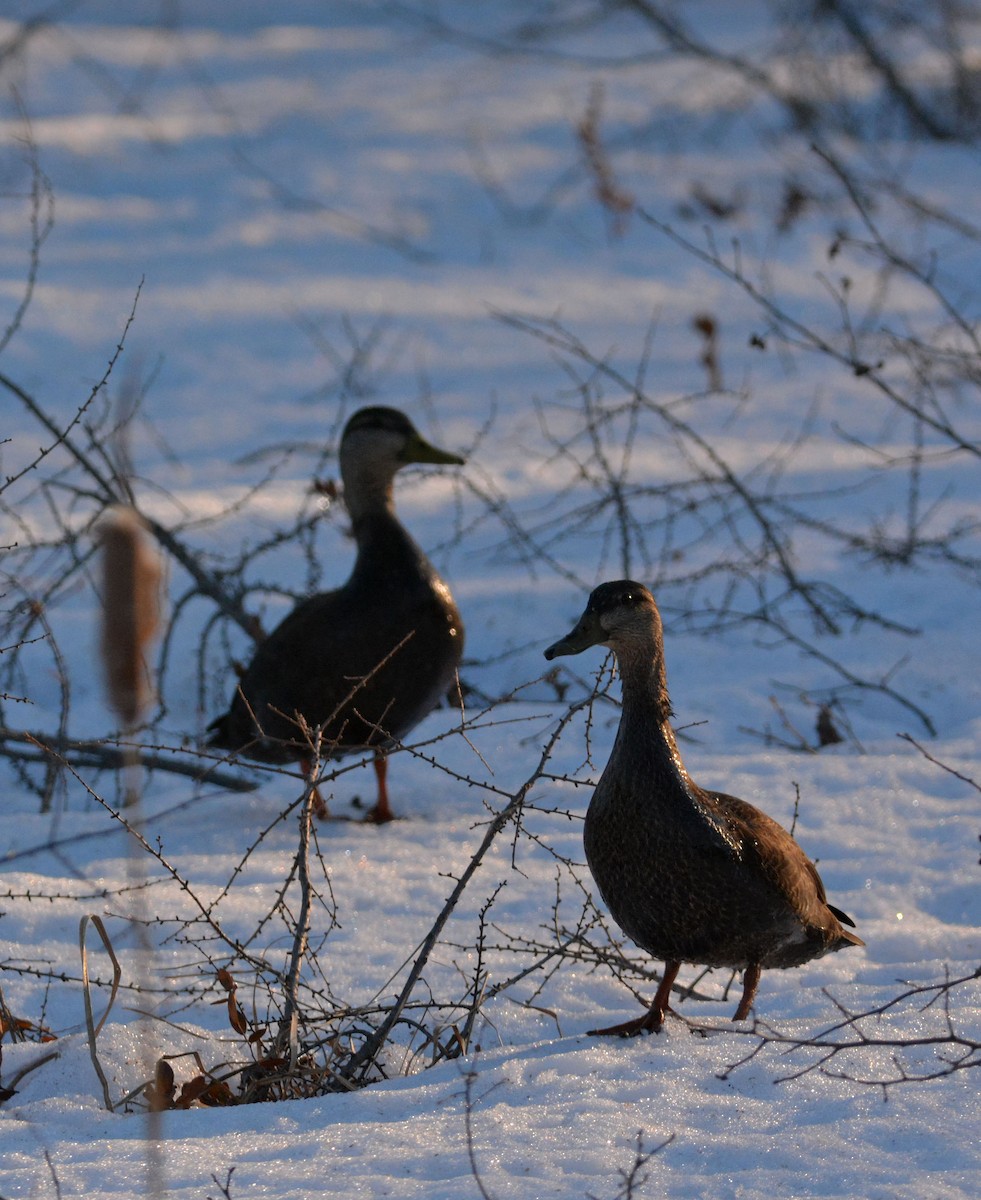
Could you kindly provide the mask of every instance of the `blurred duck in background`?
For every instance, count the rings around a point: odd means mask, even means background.
[[[393,482],[397,471],[410,464],[462,465],[464,459],[426,443],[405,414],[389,407],[367,407],[352,414],[343,431],[338,454],[345,499],[358,552],[352,574],[343,587],[305,599],[261,642],[243,675],[228,711],[211,723],[209,745],[273,764],[299,760],[308,776],[314,768],[313,749],[303,729],[321,728],[320,755],[333,758],[374,748],[378,800],[366,819],[381,823],[393,819],[387,790],[385,750],[399,741],[445,697],[453,684],[463,651],[464,628],[449,589],[394,513]]]

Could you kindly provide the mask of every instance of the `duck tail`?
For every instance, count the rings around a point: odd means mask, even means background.
[[[839,921],[839,922],[852,928],[855,928],[855,922],[848,914],[833,905],[829,904],[826,906]]]
[[[226,713],[212,720],[206,728],[206,738],[205,745],[209,747],[229,749],[234,748],[231,743],[230,728],[230,714]]]
[[[855,927],[855,923],[849,915],[834,905],[829,904],[825,905],[839,924],[838,929],[839,936],[833,948],[836,950],[854,946],[862,947],[866,944],[857,934],[851,932],[842,926]]]

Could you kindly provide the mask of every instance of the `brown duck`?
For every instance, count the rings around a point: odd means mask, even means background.
[[[374,748],[379,798],[368,819],[381,823],[392,818],[386,783],[385,750],[401,739],[448,693],[461,659],[464,637],[461,618],[448,588],[394,513],[393,476],[411,463],[462,464],[464,459],[426,443],[403,412],[387,407],[367,407],[354,413],[343,430],[339,451],[340,471],[358,553],[352,574],[342,587],[303,600],[260,645],[241,679],[229,710],[210,724],[210,745],[270,763],[301,762],[308,771],[310,748],[301,733],[302,724],[323,727],[322,752],[330,758]]]
[[[643,949],[666,962],[663,978],[646,1015],[590,1033],[630,1035],[661,1029],[675,978],[683,962],[744,971],[743,994],[733,1020],[749,1017],[762,969],[794,967],[825,954],[865,943],[842,925],[854,926],[847,914],[828,904],[818,871],[786,830],[751,804],[727,794],[705,790],[692,781],[682,761],[670,720],[661,617],[650,591],[638,582],[607,582],[594,590],[575,629],[544,652],[547,659],[579,653],[594,645],[608,646],[616,654],[623,687],[622,712],[614,747],[587,810],[584,831],[585,856],[605,903],[622,930]]]

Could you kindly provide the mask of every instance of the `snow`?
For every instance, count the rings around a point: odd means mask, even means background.
[[[310,499],[309,479],[337,474],[333,453],[344,416],[363,401],[400,405],[436,443],[469,456],[463,470],[408,472],[397,488],[399,512],[451,582],[468,627],[464,681],[490,696],[517,695],[483,715],[471,698],[465,737],[448,708],[428,716],[389,770],[398,821],[382,829],[341,818],[316,827],[314,943],[324,994],[338,1006],[388,1002],[493,816],[529,778],[564,709],[540,652],[572,626],[592,585],[625,572],[613,514],[591,509],[608,483],[585,441],[571,371],[591,368],[500,315],[560,324],[632,380],[650,339],[646,390],[762,491],[768,479],[824,521],[904,532],[905,477],[881,468],[909,446],[909,428],[860,380],[813,354],[761,353],[746,346],[761,317],[746,296],[635,215],[615,237],[583,172],[573,130],[599,80],[615,169],[643,207],[699,243],[701,226],[678,215],[695,182],[744,202],[719,243],[738,233],[748,261],[758,254],[796,314],[822,320],[833,305],[819,280],[852,272],[857,306],[875,292],[854,248],[828,261],[829,226],[816,216],[782,241],[772,231],[786,164],[800,154],[737,85],[684,61],[606,71],[599,61],[638,36],[625,22],[596,35],[595,62],[490,55],[436,38],[383,5],[255,4],[187,0],[175,30],[157,24],[157,5],[88,0],[0,64],[0,293],[4,328],[23,296],[30,249],[28,134],[54,198],[55,225],[41,247],[38,287],[0,368],[65,423],[101,377],[141,289],[110,394],[147,390],[132,439],[142,507],[205,552],[229,556],[316,510],[322,518],[306,543],[272,548],[255,563],[249,606],[269,625],[294,593],[343,581],[352,557],[340,506]],[[656,584],[666,620],[668,672],[685,761],[698,782],[739,794],[789,826],[819,865],[831,901],[852,915],[867,946],[762,978],[753,1025],[733,1026],[725,971],[702,978],[660,1035],[627,1041],[589,1037],[586,1030],[642,1011],[661,968],[627,943],[620,975],[588,958],[538,968],[484,1002],[465,1055],[430,1066],[434,1044],[402,1031],[383,1059],[388,1078],[351,1093],[160,1115],[162,1194],[176,1198],[355,1196],[619,1197],[639,1146],[649,1157],[632,1184],[634,1196],[966,1199],[980,1193],[976,1071],[942,1071],[956,1046],[929,1038],[979,1038],[978,981],[942,988],[978,968],[977,796],[976,748],[981,731],[976,578],[938,559],[890,570],[799,524],[789,525],[803,576],[827,580],[917,636],[858,621],[817,645],[862,679],[885,679],[937,727],[932,738],[912,708],[873,688],[842,692],[847,740],[817,753],[793,752],[784,718],[812,742],[817,703],[843,682],[834,669],[764,626],[713,620],[713,586],[681,578],[738,552],[724,535],[677,523],[677,544],[630,546],[634,573]],[[145,778],[140,827],[167,867],[139,852],[111,813],[122,799],[114,774],[84,769],[64,779],[51,810],[4,764],[6,854],[0,888],[4,1004],[57,1039],[2,1042],[3,1132],[0,1196],[131,1197],[148,1192],[149,1118],[129,1104],[106,1112],[85,1029],[78,928],[83,915],[100,914],[128,979],[144,968],[130,914],[154,914],[150,993],[118,996],[96,1043],[114,1101],[140,1086],[159,1055],[173,1055],[179,1081],[250,1055],[230,1026],[213,967],[228,965],[258,1026],[275,1018],[266,992],[224,948],[215,951],[179,875],[229,933],[281,966],[292,942],[281,915],[263,924],[297,851],[296,773],[245,771],[259,786],[239,793],[158,771]],[[495,841],[443,932],[414,1000],[424,1024],[426,995],[457,1006],[436,1033],[447,1043],[479,966],[493,988],[577,928],[593,947],[621,946],[617,929],[592,911],[581,818],[616,731],[616,708],[603,700],[565,727],[521,820]],[[235,629],[209,645],[200,695],[196,643],[207,614],[201,601],[179,612],[152,743],[178,753],[197,738],[234,686],[228,660],[248,650]],[[71,678],[71,734],[104,738],[113,730],[94,663],[98,603],[83,572],[47,611]],[[657,484],[683,482],[711,461],[666,420],[651,417],[627,457],[637,511],[658,511]],[[925,460],[921,482],[936,533],[977,514],[977,464],[939,454]],[[965,149],[896,149],[924,190],[971,218],[977,166]],[[26,705],[5,704],[10,727],[56,731],[62,686],[44,643],[24,650]],[[3,476],[22,470],[49,435],[4,391]],[[55,530],[54,514],[27,483],[6,501],[2,542]],[[349,759],[330,768],[331,812],[345,819],[374,786],[371,765]],[[935,309],[924,289],[896,283],[883,325],[922,331]],[[697,313],[715,313],[728,395],[705,394]],[[760,37],[761,11],[733,26],[728,4],[699,3],[699,18],[734,45]],[[842,1015],[884,1010],[859,1025],[869,1041],[817,1065],[815,1042],[842,1035]],[[967,313],[978,312],[976,257],[939,264]],[[87,944],[97,1018],[108,1002],[109,959],[91,926]],[[572,700],[602,667],[596,651],[562,664]],[[10,584],[8,603],[44,585],[43,557]],[[509,518],[548,545],[549,562],[517,544]],[[977,398],[965,393],[955,418],[977,440]],[[372,347],[345,391],[338,373],[359,345]],[[622,415],[603,445],[616,471],[624,449]],[[3,44],[32,6],[15,3],[0,28]],[[476,962],[482,910],[491,899],[483,960]],[[172,604],[188,583],[169,565]],[[900,1071],[936,1078],[889,1084]]]

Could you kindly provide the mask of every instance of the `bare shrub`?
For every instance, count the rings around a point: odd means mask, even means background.
[[[0,484],[0,505],[19,541],[2,549],[6,608],[0,619],[0,751],[45,810],[68,777],[134,845],[147,874],[111,892],[81,884],[69,898],[116,903],[150,897],[142,919],[156,946],[184,954],[181,981],[144,980],[128,959],[118,987],[130,1000],[190,1012],[217,1001],[236,1040],[193,1060],[190,1079],[178,1087],[168,1052],[125,1103],[151,1109],[269,1101],[351,1090],[390,1075],[473,1054],[490,1001],[504,993],[561,1021],[548,1005],[547,988],[559,970],[608,973],[641,1000],[654,978],[650,962],[625,945],[595,904],[583,865],[554,849],[549,830],[581,818],[553,803],[554,783],[589,786],[589,765],[572,775],[553,769],[556,746],[572,719],[612,701],[593,681],[551,672],[544,681],[560,708],[537,759],[514,790],[452,771],[441,759],[439,741],[508,719],[509,696],[494,696],[478,662],[468,664],[467,694],[488,703],[433,743],[400,747],[462,786],[479,788],[488,812],[469,859],[417,947],[407,947],[382,987],[368,995],[337,993],[320,956],[343,916],[311,817],[313,784],[328,785],[362,764],[323,762],[291,803],[272,816],[218,888],[187,877],[150,838],[132,810],[103,795],[98,772],[116,773],[125,761],[184,774],[201,787],[249,788],[251,777],[163,732],[172,659],[185,623],[194,626],[198,704],[204,710],[215,686],[209,666],[261,635],[261,598],[293,594],[267,565],[283,546],[299,552],[310,588],[320,579],[320,532],[336,511],[336,486],[319,478],[329,462],[331,438],[313,448],[282,444],[255,452],[253,483],[230,508],[205,522],[189,515],[133,457],[127,430],[147,404],[146,387],[117,379],[117,367],[139,296],[101,378],[67,413],[52,413],[21,383],[0,372],[0,389],[34,419],[44,444]],[[901,436],[880,447],[845,429],[835,435],[867,454],[869,492],[887,480],[863,523],[841,521],[826,485],[802,489],[793,469],[814,428],[811,412],[747,467],[731,462],[719,434],[751,399],[749,384],[727,391],[726,323],[702,309],[689,314],[700,390],[667,394],[649,384],[658,331],[644,328],[633,360],[592,345],[558,320],[515,313],[499,314],[515,336],[535,339],[559,367],[554,395],[537,406],[541,435],[533,467],[561,473],[562,482],[538,508],[521,507],[474,469],[461,484],[446,551],[489,529],[509,562],[589,587],[570,549],[575,538],[598,574],[645,575],[675,626],[708,635],[746,628],[798,649],[814,664],[813,710],[849,731],[845,699],[874,692],[932,734],[934,719],[897,681],[897,661],[863,672],[850,666],[849,637],[871,628],[913,637],[903,615],[867,605],[860,591],[802,567],[806,544],[882,571],[920,568],[981,580],[977,521],[950,514],[925,469],[936,462],[975,466],[981,450],[970,400],[979,382],[977,315],[937,269],[937,233],[975,250],[981,232],[960,214],[943,210],[871,160],[844,160],[822,132],[867,134],[870,114],[851,102],[833,109],[835,69],[822,44],[847,42],[875,73],[888,114],[918,135],[971,144],[977,113],[957,9],[939,5],[921,30],[892,8],[823,4],[806,87],[789,84],[776,65],[724,53],[686,28],[676,5],[627,5],[657,39],[652,54],[680,54],[744,81],[748,94],[774,97],[795,131],[816,140],[810,171],[785,182],[774,232],[787,237],[807,213],[833,214],[826,255],[841,273],[815,281],[824,306],[801,311],[739,243],[686,234],[644,207],[622,180],[597,90],[579,121],[577,178],[588,182],[615,235],[627,229],[673,242],[747,301],[758,323],[749,340],[754,353],[814,357],[853,382]],[[107,742],[71,737],[72,678],[62,651],[58,612],[72,589],[90,583],[98,521],[120,503],[134,512],[172,569],[175,593],[153,669],[160,689],[159,710],[151,714],[132,642],[125,656],[129,694],[115,705],[123,735]],[[758,1022],[746,1033],[754,1047],[730,1071],[771,1051],[795,1055],[786,1080],[817,1071],[883,1089],[977,1066],[979,1043],[961,1027],[956,1004],[978,980],[976,973],[907,985],[888,1000],[857,1013],[840,1005],[836,1024],[800,1037]],[[339,338],[317,326],[308,331],[330,365],[323,391],[339,428],[347,407],[375,390],[388,329],[344,320]],[[547,853],[554,863],[554,898],[540,926],[511,928],[495,911],[501,880],[488,881],[487,853],[510,837],[509,872],[520,873],[525,855]],[[299,457],[313,482],[290,518],[255,542],[218,546],[206,536],[228,528],[284,466]],[[235,915],[235,897],[272,830],[294,822],[297,847],[265,912],[248,928]],[[50,188],[33,153],[29,157],[27,265],[22,299],[0,341],[0,353],[22,327],[51,219]],[[946,47],[943,76],[931,96],[905,72],[894,46],[911,33]],[[4,961],[3,970],[75,989],[118,982],[62,963]],[[58,708],[50,729],[24,728],[32,674],[41,660],[57,680]],[[724,224],[746,211],[745,196],[717,194],[696,182],[690,192],[697,219]],[[914,286],[928,313],[916,330],[885,323],[890,286]],[[550,4],[521,24],[525,41],[580,32]],[[0,1026],[5,1037],[44,1040],[44,1014],[13,1014],[0,995]],[[639,1191],[651,1152],[639,1135],[633,1163],[620,1173],[619,1197]],[[456,977],[434,990],[427,975],[438,949],[461,955]],[[639,459],[657,445],[670,445],[676,467],[668,477],[653,477]],[[684,991],[707,1002],[729,986],[702,975]],[[413,257],[418,249],[389,231],[360,230]],[[853,267],[875,277],[871,300],[857,300]],[[41,905],[61,896],[7,892],[9,903]],[[782,734],[797,750],[815,747],[786,721]],[[788,51],[791,30],[780,25],[771,49]],[[173,514],[166,520],[147,512],[151,494]],[[927,1011],[936,1023],[929,1035],[910,1027]],[[280,188],[283,203],[317,205]],[[464,934],[449,919],[466,906]],[[475,440],[495,434],[493,413]]]

